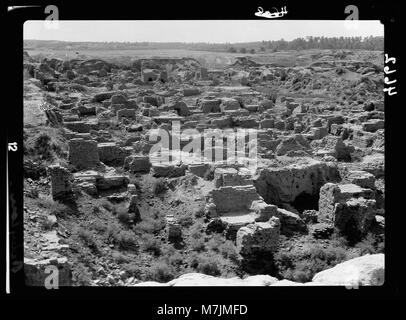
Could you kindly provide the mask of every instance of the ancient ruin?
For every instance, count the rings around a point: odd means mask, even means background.
[[[378,285],[383,281],[385,213],[385,135],[383,83],[383,49],[350,49],[336,39],[336,48],[321,49],[303,39],[310,49],[294,49],[295,42],[286,42],[289,49],[258,43],[249,51],[234,52],[224,44],[213,51],[176,51],[176,57],[159,50],[145,54],[129,48],[129,56],[104,54],[102,44],[94,44],[94,49],[74,57],[64,57],[67,45],[27,41],[24,56],[24,186],[25,272],[27,285],[43,286],[45,267],[54,266],[60,269],[60,286],[237,285],[345,285],[349,284]],[[38,54],[29,48],[49,50],[54,55]]]

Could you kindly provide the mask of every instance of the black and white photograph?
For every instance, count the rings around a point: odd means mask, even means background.
[[[385,223],[384,132],[383,25],[378,21],[58,21],[57,29],[47,29],[45,21],[27,21],[24,26],[24,259],[27,285],[43,285],[47,274],[40,271],[50,265],[59,268],[59,285],[74,286],[218,286],[381,285],[384,281],[384,227]]]

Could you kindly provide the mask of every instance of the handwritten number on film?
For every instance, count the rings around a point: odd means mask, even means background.
[[[387,64],[390,62],[393,64],[397,63],[396,62],[396,58],[393,57],[389,58],[387,53],[386,55],[385,53],[385,64],[384,71],[385,75],[391,74],[397,71],[395,70],[390,70],[390,68]],[[397,94],[397,92],[393,92],[391,91],[396,89],[396,87],[392,86],[388,88],[384,88],[383,91],[388,93],[389,96]],[[391,85],[395,83],[396,83],[397,80],[395,79],[391,81],[390,81],[389,77],[385,76],[384,81],[385,85]]]

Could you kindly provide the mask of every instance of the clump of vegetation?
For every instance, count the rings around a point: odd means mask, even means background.
[[[239,258],[239,255],[235,246],[232,241],[228,240],[227,240],[223,242],[225,243],[220,244],[219,248],[219,252],[221,253],[223,257],[229,259],[234,262],[238,262]]]
[[[120,252],[116,251],[115,250],[112,254],[112,257],[116,263],[120,264],[128,262],[128,257]]]
[[[58,156],[62,156],[64,153],[62,149],[63,142],[62,135],[58,129],[52,128],[48,128],[47,130],[43,130],[37,134],[30,132],[32,136],[27,136],[24,142],[25,154],[30,155],[37,157],[42,160],[51,160]]]
[[[58,201],[53,200],[51,197],[39,197],[34,200],[34,205],[35,205],[40,208],[47,212],[49,214],[54,215],[57,217],[63,217],[67,215],[72,213],[72,211],[70,207]]]
[[[145,234],[141,237],[142,243],[142,249],[145,251],[153,253],[155,256],[159,256],[162,252],[162,250],[161,246],[162,246],[161,242],[152,235],[150,234]]]
[[[203,273],[208,275],[217,276],[221,275],[221,263],[218,256],[205,253],[206,254],[195,254],[190,256],[189,258],[189,262],[190,266],[196,270],[198,272]]]
[[[354,247],[358,249],[361,255],[369,254],[384,253],[384,244],[383,237],[377,236],[371,233],[368,233],[365,237],[364,239],[357,243]]]
[[[157,233],[165,227],[166,223],[166,219],[165,215],[161,212],[155,209],[152,213],[144,214],[142,218],[142,221],[137,224],[134,228],[134,231],[139,234],[150,233]]]
[[[113,214],[115,214],[120,222],[125,225],[129,225],[131,220],[128,212],[128,208],[127,208],[123,205],[118,205],[113,208]]]
[[[295,248],[289,251],[279,251],[274,256],[275,263],[282,277],[297,282],[310,282],[315,274],[321,271],[332,267],[339,263],[353,258],[345,248],[335,246],[331,244],[325,248],[318,244],[310,244],[306,250],[302,250]]]
[[[172,267],[161,261],[156,261],[151,267],[148,273],[148,279],[153,281],[162,282],[167,282],[175,278],[176,274],[173,269]]]
[[[205,214],[205,204],[203,203],[201,203],[195,212],[194,215],[196,218],[200,218],[204,216]]]
[[[138,251],[139,245],[138,237],[136,235],[132,230],[122,230],[118,227],[116,225],[112,225],[107,228],[106,233],[106,238],[107,242],[111,244],[118,245],[121,249],[125,250],[134,251]]]
[[[40,228],[46,231],[52,230],[54,223],[46,216],[42,216],[40,220]]]
[[[210,250],[212,250],[216,252],[219,252],[220,248],[220,246],[224,243],[225,239],[220,235],[218,234],[216,234],[208,241],[207,246]]]
[[[79,263],[75,264],[73,269],[72,272],[72,282],[77,286],[89,286],[91,283],[91,278],[92,276],[87,267],[82,263]]]
[[[111,211],[111,213],[114,209],[114,205],[111,202],[104,198],[100,202],[100,206],[107,210],[107,211]]]
[[[127,230],[121,230],[117,235],[116,240],[119,245],[121,249],[126,250],[133,251],[137,251],[139,247],[138,240],[136,236],[133,231]]]
[[[193,239],[198,239],[203,237],[204,226],[203,225],[201,222],[196,222],[190,229],[190,237]]]
[[[131,263],[129,263],[124,265],[124,269],[129,277],[141,278],[142,275],[144,271],[140,266],[135,265]]]
[[[82,227],[78,227],[75,231],[75,232],[79,238],[82,242],[83,243],[93,251],[95,252],[99,252],[99,246],[93,234],[89,230]]]
[[[92,229],[97,231],[98,232],[102,233],[106,232],[107,228],[107,225],[101,221],[100,220],[97,220],[93,221],[91,225]]]
[[[205,242],[203,238],[192,238],[190,242],[190,246],[192,250],[197,251],[204,251],[205,249]]]
[[[194,219],[192,215],[188,213],[181,215],[177,220],[180,225],[184,227],[189,227],[194,224]]]

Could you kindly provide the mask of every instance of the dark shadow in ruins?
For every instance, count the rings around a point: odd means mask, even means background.
[[[342,230],[341,233],[348,242],[349,247],[350,246],[354,246],[354,245],[362,240],[363,236],[357,228],[355,219],[352,217],[347,221],[346,222],[345,226]]]
[[[319,194],[317,193],[313,195],[308,194],[310,193],[303,192],[302,193],[298,195],[292,203],[292,205],[299,213],[303,213],[304,210],[318,210]]]
[[[274,276],[278,274],[278,269],[275,263],[274,258],[272,253],[268,252],[257,252],[251,257],[245,257],[241,262],[241,266],[242,270],[243,270],[251,275],[256,275],[265,274],[269,275]]]

